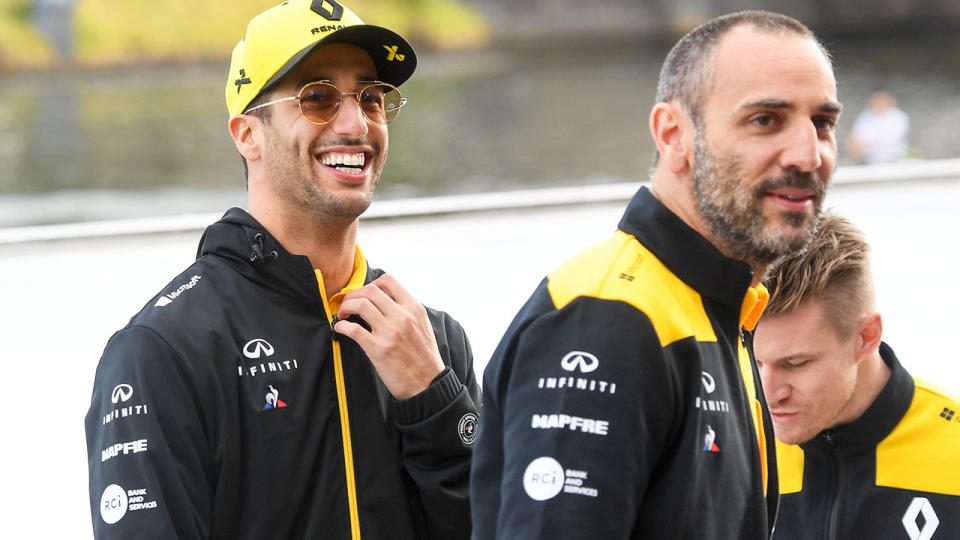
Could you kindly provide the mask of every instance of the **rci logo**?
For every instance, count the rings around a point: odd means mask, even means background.
[[[125,402],[132,397],[133,389],[130,384],[123,383],[116,386],[113,390],[111,395],[111,399],[112,403],[116,404],[121,401]]]
[[[262,356],[268,357],[274,355],[274,347],[267,341],[261,338],[256,338],[246,343],[243,349],[244,356],[250,359],[258,359]]]
[[[120,486],[116,484],[111,484],[105,488],[101,496],[100,509],[101,516],[104,522],[111,525],[121,520],[126,515],[128,504],[128,497],[126,491]]]
[[[939,525],[939,519],[928,500],[924,497],[915,497],[912,501],[902,518],[902,523],[911,540],[930,540]],[[917,524],[917,517],[922,513],[924,520],[922,530]]]
[[[595,371],[599,365],[599,361],[597,357],[590,353],[579,351],[572,351],[563,357],[561,361],[561,365],[564,370],[571,372],[578,370],[583,373],[589,373]]]
[[[523,483],[524,489],[528,496],[535,500],[540,501],[551,499],[562,491],[565,479],[564,469],[557,460],[551,457],[545,456],[533,459],[524,472]]]

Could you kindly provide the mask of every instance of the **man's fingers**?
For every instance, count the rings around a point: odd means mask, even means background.
[[[384,319],[385,315],[381,309],[367,296],[356,296],[352,298],[345,297],[341,304],[340,308],[336,315],[338,319],[345,320],[354,315],[361,317],[372,328],[378,327]]]
[[[338,320],[334,326],[334,331],[341,335],[349,338],[356,342],[362,349],[367,350],[372,344],[373,337],[371,333],[365,329],[362,325],[348,320]]]
[[[408,311],[416,310],[421,306],[419,302],[401,285],[399,281],[390,274],[383,274],[371,283],[371,285],[376,285],[388,296],[394,301]]]

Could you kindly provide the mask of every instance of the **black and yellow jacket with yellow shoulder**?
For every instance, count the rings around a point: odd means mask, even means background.
[[[97,539],[286,539],[445,540],[469,537],[468,479],[479,391],[473,372],[471,351],[462,327],[445,313],[427,309],[446,370],[422,393],[400,402],[391,396],[358,343],[332,332],[331,319],[343,294],[383,274],[369,267],[358,249],[349,286],[328,301],[319,276],[306,257],[290,253],[245,211],[233,209],[204,233],[197,259],[111,338],[98,365],[86,426],[93,530]]]
[[[909,540],[952,540],[960,538],[960,400],[928,383],[912,377],[900,364],[892,349],[884,343],[880,349],[881,356],[891,370],[890,378],[874,402],[861,417],[851,423],[823,432],[813,439],[798,446],[778,443],[782,499],[774,539],[779,540],[803,539],[818,540],[860,539]]]
[[[587,249],[546,278],[512,322],[484,373],[482,421],[471,473],[471,493],[475,539],[756,539],[769,537],[778,501],[773,434],[755,365],[742,343],[742,327],[752,328],[766,303],[766,290],[750,287],[752,273],[747,264],[727,258],[662,204],[644,187],[632,199],[616,231],[608,241]]]

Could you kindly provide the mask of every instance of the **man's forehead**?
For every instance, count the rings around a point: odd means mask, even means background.
[[[726,101],[732,100],[738,103],[747,103],[773,99],[791,101],[797,97],[816,102],[815,107],[827,109],[838,109],[836,83],[831,63],[813,37],[790,32],[770,31],[748,25],[740,25],[730,30],[718,43],[711,59],[704,102],[708,102],[719,94],[731,93]]]
[[[377,80],[378,76],[374,62],[368,53],[363,49],[354,45],[342,43],[323,44],[314,51],[290,74],[290,79],[307,82],[320,79],[336,80],[340,79],[365,80]]]
[[[712,64],[715,75],[721,73],[733,76],[750,73],[750,67],[764,61],[780,65],[784,63],[795,63],[802,60],[828,73],[833,77],[833,68],[832,64],[814,37],[786,30],[769,30],[749,24],[741,24],[732,28],[720,38],[713,50]]]

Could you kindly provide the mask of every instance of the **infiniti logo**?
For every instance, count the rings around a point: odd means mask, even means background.
[[[586,352],[578,351],[572,351],[564,356],[560,363],[563,369],[567,371],[572,372],[578,369],[583,373],[589,373],[595,371],[599,365],[599,361],[596,356]]]
[[[704,371],[702,373],[702,381],[704,388],[709,395],[714,392],[716,388],[716,384],[714,379],[708,372]]]
[[[243,349],[244,356],[250,359],[258,359],[262,356],[268,357],[274,355],[274,347],[267,341],[261,338],[256,338],[246,343]]]
[[[116,404],[121,401],[125,402],[131,398],[133,393],[133,387],[129,384],[123,383],[116,386],[113,390],[111,395],[111,399],[112,403]]]

